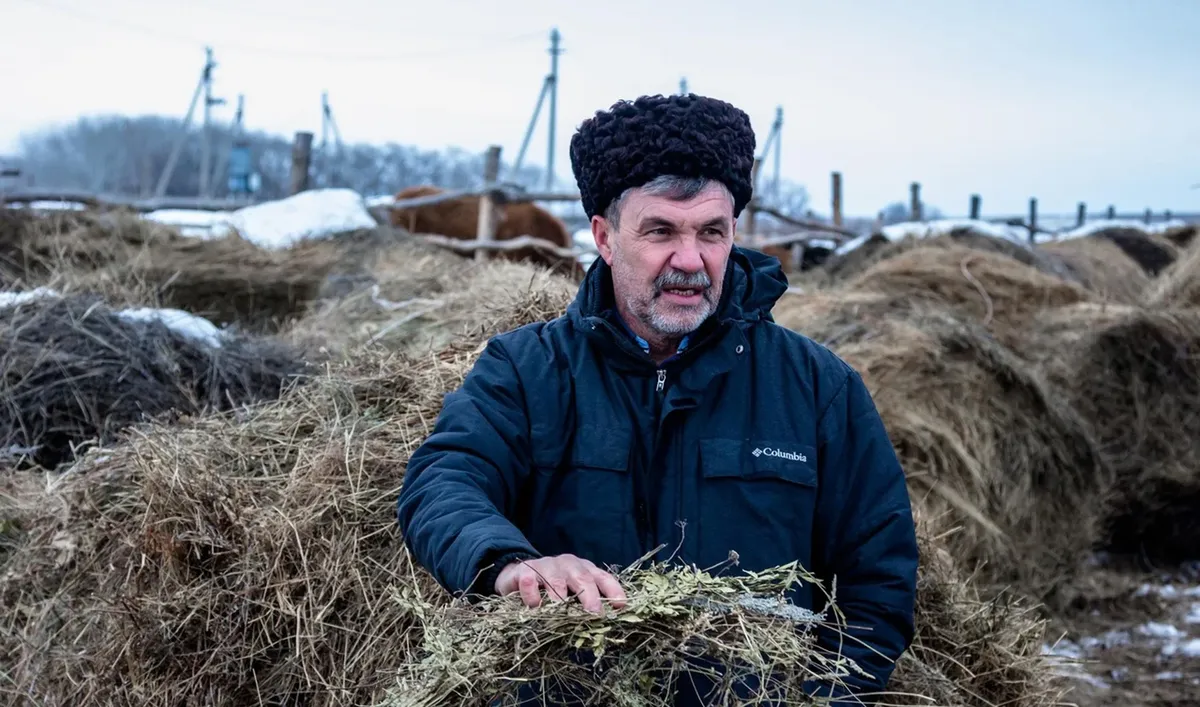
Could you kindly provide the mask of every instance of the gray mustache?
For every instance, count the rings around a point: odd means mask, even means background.
[[[694,273],[687,273],[675,270],[672,270],[659,276],[655,281],[656,290],[661,291],[667,287],[685,287],[706,288],[711,285],[711,281],[706,272],[702,270]]]

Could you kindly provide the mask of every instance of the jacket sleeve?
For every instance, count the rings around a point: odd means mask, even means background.
[[[819,472],[821,481],[816,514],[814,554],[815,571],[827,582],[836,581],[835,607],[841,612],[841,630],[826,629],[817,638],[821,649],[850,658],[872,678],[852,675],[844,681],[856,696],[885,689],[896,662],[913,640],[918,553],[914,520],[904,473],[873,401],[859,374],[845,365],[849,375],[824,412],[819,423]],[[827,686],[819,694],[836,698],[845,694],[830,694]]]
[[[539,555],[525,536],[508,519],[522,481],[530,468],[529,419],[515,364],[503,346],[495,338],[489,342],[458,390],[447,395],[431,435],[410,457],[397,506],[397,518],[404,540],[416,559],[443,587],[452,592],[490,593],[498,565],[484,579],[489,563]]]

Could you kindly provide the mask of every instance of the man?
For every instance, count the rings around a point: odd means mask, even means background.
[[[599,253],[565,316],[493,337],[458,391],[448,395],[433,433],[412,456],[398,506],[399,524],[415,557],[451,592],[519,592],[528,606],[574,594],[587,610],[599,611],[603,600],[619,608],[624,592],[607,566],[625,567],[661,544],[660,558],[707,569],[738,555],[736,570],[754,571],[794,561],[837,584],[837,602],[855,639],[822,634],[822,647],[851,656],[872,678],[849,681],[855,695],[884,688],[896,660],[912,640],[917,548],[905,478],[867,389],[854,370],[816,342],[774,324],[769,311],[788,286],[777,259],[732,245],[737,217],[749,201],[755,140],[747,114],[724,102],[692,95],[624,101],[584,122],[571,142],[572,164]],[[794,600],[819,611],[809,587]]]

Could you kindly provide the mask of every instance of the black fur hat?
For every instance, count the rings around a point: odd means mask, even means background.
[[[584,121],[571,140],[570,155],[583,206],[589,218],[601,212],[626,189],[640,186],[664,174],[706,177],[724,182],[734,196],[734,217],[738,216],[752,197],[752,171],[756,141],[748,115],[729,103],[712,98],[691,94],[643,96],[633,101],[622,101]]]

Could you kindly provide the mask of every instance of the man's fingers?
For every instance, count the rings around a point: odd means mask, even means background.
[[[570,588],[578,597],[584,609],[590,612],[597,613],[602,611],[599,592],[592,573],[585,569],[581,568],[568,574],[568,584]]]
[[[602,595],[610,600],[610,605],[618,609],[625,607],[627,597],[622,587],[617,579],[611,574],[603,570],[596,568],[591,572],[601,596]]]
[[[527,607],[534,608],[541,604],[540,580],[536,573],[531,568],[523,567],[518,577],[517,583],[523,602]]]

